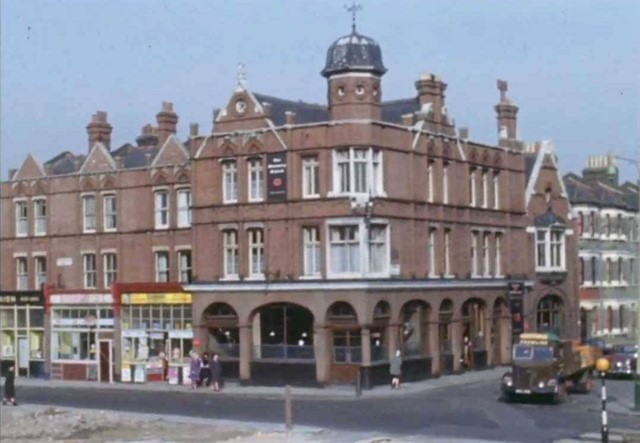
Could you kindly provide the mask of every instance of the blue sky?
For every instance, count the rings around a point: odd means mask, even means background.
[[[18,167],[30,151],[43,163],[65,149],[81,154],[87,151],[85,127],[95,110],[106,110],[114,127],[112,147],[134,141],[143,125],[154,122],[162,101],[172,101],[180,117],[178,135],[185,139],[190,122],[200,123],[201,132],[211,130],[212,110],[225,104],[235,85],[237,62],[245,63],[249,87],[256,92],[321,103],[326,101],[325,81],[319,74],[331,41],[350,31],[350,15],[343,10],[345,1],[223,0],[2,0],[0,13],[1,177],[6,180],[8,169]],[[634,157],[640,145],[640,2],[631,0],[606,1],[390,0],[359,0],[363,7],[358,17],[358,31],[379,41],[388,72],[383,79],[383,100],[414,96],[414,82],[423,71],[439,74],[447,84],[447,105],[458,126],[469,126],[472,139],[492,143],[497,139],[494,105],[498,98],[496,78],[509,80],[509,95],[519,106],[519,135],[526,140],[553,139],[563,172],[582,170],[587,155],[611,152]],[[624,178],[631,179],[636,173],[629,167],[621,167]]]

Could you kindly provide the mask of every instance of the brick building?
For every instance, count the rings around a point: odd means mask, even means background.
[[[445,103],[446,84],[433,73],[418,77],[414,97],[384,102],[382,80],[386,71],[378,43],[354,31],[330,45],[322,75],[326,79],[327,105],[311,104],[251,92],[242,72],[227,104],[215,113],[212,131],[201,135],[194,124],[184,145],[176,137],[177,116],[168,102],[163,104],[155,127],[145,126],[136,144],[110,150],[111,127],[102,111],[88,124],[89,152],[85,155],[62,154],[42,165],[30,155],[2,186],[2,259],[1,284],[4,291],[34,290],[47,282],[46,296],[62,306],[49,310],[47,324],[50,352],[64,348],[66,358],[94,365],[102,351],[95,342],[112,343],[116,380],[124,375],[136,339],[148,337],[142,345],[189,336],[179,330],[192,326],[194,348],[220,353],[227,375],[248,382],[350,383],[361,372],[365,386],[387,381],[389,356],[399,349],[403,352],[405,378],[416,378],[508,362],[513,330],[510,300],[519,295],[528,329],[547,318],[535,312],[542,296],[528,297],[536,276],[532,255],[521,252],[533,244],[528,229],[545,208],[539,201],[539,189],[526,193],[529,174],[525,145],[517,139],[517,108],[506,96],[506,82],[498,82],[502,97],[496,106],[499,140],[494,146],[471,141],[465,128],[456,129]],[[173,308],[180,305],[179,326],[157,331],[150,325],[176,319]],[[570,291],[560,291],[562,317],[572,306]],[[148,282],[146,289],[120,289],[114,283]],[[184,284],[168,291],[152,286],[168,281]],[[566,206],[560,201],[552,206],[558,217],[565,217]],[[84,374],[103,380],[101,365]],[[88,340],[100,323],[108,330]],[[66,330],[54,335],[53,319]],[[545,167],[537,176],[547,181]]]
[[[638,186],[630,182],[620,184],[618,169],[612,156],[590,156],[581,176],[573,173],[563,177],[572,202],[574,216],[578,222],[579,249],[579,272],[581,320],[583,338],[601,337],[608,341],[632,341],[636,335],[639,286],[637,254],[638,248]]]

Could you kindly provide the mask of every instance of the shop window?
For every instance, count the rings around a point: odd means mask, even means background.
[[[28,289],[28,270],[27,257],[16,257],[16,290],[24,290]]]
[[[35,270],[35,288],[41,288],[43,284],[45,284],[47,280],[47,264],[45,256],[37,256],[34,258]]]
[[[46,200],[41,198],[33,200],[34,218],[35,218],[34,229],[34,235],[45,235],[47,231],[47,215]]]
[[[93,342],[91,332],[67,331],[52,332],[52,356],[53,360],[87,360],[92,359],[91,346]]]
[[[312,157],[306,157],[302,159],[303,198],[315,198],[319,197],[319,163],[317,155]]]
[[[97,282],[96,259],[95,254],[83,254],[83,261],[84,283],[84,287],[88,289],[97,287]]]
[[[248,161],[248,175],[249,193],[248,200],[251,202],[263,201],[264,187],[264,179],[263,162],[261,158],[255,158]]]
[[[429,353],[429,315],[428,304],[417,300],[409,302],[403,306],[401,313],[402,322],[401,329],[401,337],[404,356],[427,356]]]
[[[117,216],[116,195],[105,195],[103,198],[103,214],[104,218],[103,223],[104,229],[107,231],[113,231],[117,229]]]
[[[169,255],[168,251],[157,251],[155,254],[155,282],[169,282]]]
[[[238,183],[236,161],[232,160],[227,160],[222,163],[223,179],[222,187],[223,191],[223,203],[234,203],[238,201],[238,190],[237,181]]]
[[[113,283],[117,281],[117,255],[114,253],[105,253],[103,256],[104,276],[104,280],[105,288],[110,288]]]
[[[95,232],[96,228],[96,203],[95,196],[91,195],[86,195],[82,197],[83,224],[83,232]]]
[[[165,190],[161,190],[154,193],[155,217],[155,229],[165,229],[169,227],[169,192]]]
[[[177,223],[179,228],[191,226],[191,189],[181,189],[177,191]]]
[[[31,328],[44,328],[44,309],[34,307],[30,307],[29,312],[29,324]]]
[[[182,250],[178,252],[179,279],[180,282],[185,283],[191,283],[192,279],[192,274],[191,251],[189,250]]]
[[[320,276],[321,270],[321,249],[319,229],[316,227],[305,227],[303,230],[303,245],[304,275],[307,276]]]

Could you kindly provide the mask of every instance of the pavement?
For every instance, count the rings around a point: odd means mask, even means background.
[[[496,386],[507,367],[497,367],[478,371],[471,371],[459,374],[443,376],[420,381],[403,383],[399,390],[392,390],[389,385],[377,386],[372,389],[362,391],[361,397],[367,399],[392,397],[394,398],[426,392],[437,389],[495,380]],[[76,388],[107,389],[172,392],[190,390],[190,386],[180,385],[170,385],[165,382],[133,383],[101,383],[93,381],[50,380],[21,378],[16,380],[16,386],[38,386]],[[353,399],[356,395],[355,387],[351,385],[331,385],[324,387],[291,387],[294,397],[337,399],[343,398]],[[284,395],[285,388],[281,386],[242,385],[238,382],[228,381],[219,395],[266,397],[280,396]],[[211,393],[210,389],[200,388],[195,390],[193,394],[204,393]]]

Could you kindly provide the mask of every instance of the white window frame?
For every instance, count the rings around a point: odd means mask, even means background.
[[[502,270],[502,233],[495,233],[495,256],[494,273],[495,277],[503,277]]]
[[[563,229],[551,226],[550,228],[540,228],[535,230],[535,254],[536,272],[562,272],[566,271],[566,233]],[[559,255],[560,263],[556,264],[556,258],[553,254],[555,248],[559,248]],[[559,242],[552,240],[553,234],[560,234]],[[541,248],[544,253],[544,262],[540,263],[540,252]],[[542,239],[538,236],[542,234]]]
[[[363,219],[346,218],[340,219],[331,219],[326,222],[325,237],[326,250],[325,259],[325,263],[327,278],[345,279],[352,278],[383,277],[388,277],[390,274],[390,226],[387,220],[381,219],[372,219],[369,223],[373,226],[384,227],[385,232],[384,235],[385,242],[384,251],[385,257],[384,262],[383,271],[379,272],[372,272],[369,268],[370,264],[369,241],[369,237],[366,224]],[[357,269],[349,269],[345,271],[338,270],[334,270],[332,266],[332,245],[349,244],[356,245],[353,251],[358,253]],[[355,228],[356,240],[346,240],[332,241],[332,229],[340,229],[350,227]]]
[[[177,227],[180,228],[190,227],[192,223],[192,214],[191,210],[192,200],[192,194],[190,188],[180,188],[176,190],[176,195]]]
[[[368,232],[366,232],[368,245],[367,248],[367,271],[369,275],[375,275],[384,274],[388,268],[388,251],[387,233],[388,227],[387,225],[371,223],[368,227]],[[375,269],[374,263],[381,263],[381,268]]]
[[[302,179],[303,199],[320,198],[319,185],[319,160],[317,156],[302,157]]]
[[[471,233],[471,278],[480,278],[479,269],[479,256],[478,252],[479,242],[479,232],[474,230]]]
[[[443,188],[442,187],[443,196],[443,204],[449,204],[449,176],[448,172],[450,164],[449,162],[445,161],[443,161],[442,166],[442,178],[443,184],[442,182]]]
[[[260,202],[264,201],[264,172],[263,159],[260,157],[254,157],[247,160],[247,165],[248,201],[253,202]]]
[[[33,255],[34,265],[34,277],[35,289],[38,289],[42,287],[42,284],[46,284],[47,280],[47,264],[46,255],[39,255]]]
[[[303,277],[321,277],[321,249],[320,228],[316,226],[303,227],[302,233],[303,239]]]
[[[113,283],[117,281],[117,254],[114,252],[102,252],[103,268],[103,278],[104,286],[106,289],[110,288]]]
[[[29,284],[28,261],[27,256],[15,256],[16,276],[16,290],[27,290]]]
[[[27,237],[29,232],[28,203],[26,199],[20,199],[18,200],[14,200],[15,208],[15,233],[16,237]]]
[[[451,228],[445,228],[444,231],[444,276],[449,278],[452,274],[451,273]]]
[[[489,207],[489,171],[487,170],[482,170],[482,207],[486,209],[487,208]]]
[[[223,202],[224,204],[238,203],[238,176],[237,161],[232,159],[226,159],[221,162],[222,172],[222,180]]]
[[[46,235],[47,231],[47,200],[43,197],[39,197],[32,200],[33,204],[34,224],[34,236],[42,236]]]
[[[105,232],[113,232],[117,231],[117,200],[115,194],[109,193],[111,194],[104,194],[102,198],[103,198],[103,228]],[[113,210],[111,207],[110,202],[113,202]]]
[[[385,196],[384,187],[384,181],[383,154],[381,150],[377,148],[365,147],[351,147],[349,148],[337,149],[333,151],[333,189],[332,196],[345,196],[358,195]],[[356,190],[356,173],[359,169],[358,165],[364,165],[364,175],[359,175],[364,181],[364,185],[365,189]],[[347,175],[346,179],[343,175]]]
[[[192,254],[190,249],[182,249],[177,251],[178,267],[178,274],[179,282],[184,283],[191,283],[193,277],[192,270],[193,272]]]
[[[437,228],[433,227],[429,227],[428,246],[428,274],[430,278],[434,278],[438,276],[436,266],[436,244]]]
[[[230,279],[237,280],[239,277],[239,254],[238,233],[238,229],[226,229],[222,231],[223,245],[223,269],[224,279]]]
[[[430,204],[434,202],[434,171],[435,161],[432,159],[428,159],[427,168],[427,187],[428,185],[427,194],[427,200]]]
[[[484,232],[482,236],[482,275],[486,278],[491,277],[490,256],[490,238],[491,236],[489,232]]]
[[[265,244],[264,229],[260,228],[247,228],[248,246],[248,257],[249,261],[248,265],[249,273],[249,279],[264,279],[265,275],[266,259],[265,254]]]
[[[157,230],[162,230],[170,228],[170,194],[168,189],[164,188],[154,189],[154,228]],[[162,197],[164,196],[166,200],[163,205]]]
[[[170,281],[170,260],[169,251],[163,249],[154,251],[155,277],[155,282],[164,283]]]
[[[470,198],[470,203],[469,203],[471,207],[475,207],[477,203],[476,188],[477,188],[476,183],[476,167],[471,167],[469,173],[469,184],[470,190],[469,188]]]
[[[97,280],[97,263],[96,254],[92,252],[82,252],[83,274],[83,285],[85,289],[94,289],[98,287]]]
[[[493,209],[498,210],[500,209],[500,172],[498,171],[494,171],[492,179],[493,179]]]
[[[85,194],[81,195],[82,203],[82,211],[83,233],[93,233],[97,231],[97,202],[95,194]],[[93,200],[93,214],[88,212],[88,202]]]

